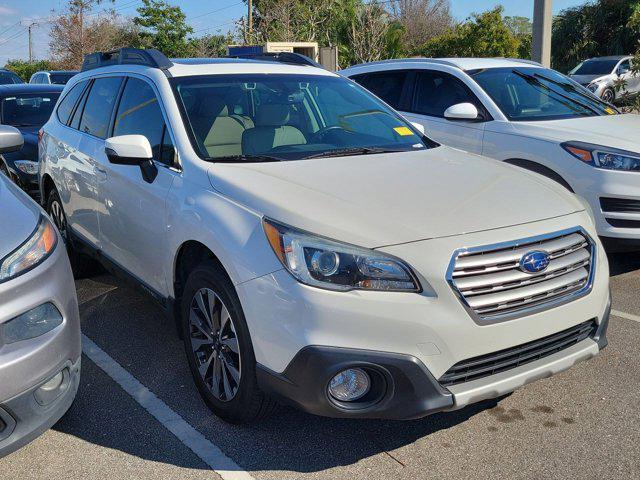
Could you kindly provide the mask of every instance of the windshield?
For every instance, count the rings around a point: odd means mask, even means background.
[[[323,75],[250,74],[246,75],[220,75],[174,78],[172,84],[195,149],[203,159],[223,161],[260,161],[293,160],[326,156],[418,150],[427,146],[419,133],[396,113],[356,84],[343,78]]]
[[[477,70],[468,72],[493,100],[505,115],[512,121],[547,120],[617,114],[616,110],[593,95],[583,87],[561,74],[553,70],[531,67],[519,68],[498,68]]]
[[[13,73],[9,72],[0,72],[0,84],[20,84],[24,83],[22,79],[20,77]]]
[[[593,59],[582,62],[568,73],[571,75],[604,75],[611,74],[614,68],[615,68],[619,61],[618,59]]]
[[[74,73],[54,73],[50,74],[50,83],[53,84],[60,85],[64,85],[76,74]]]
[[[2,124],[22,127],[27,126],[42,126],[47,122],[58,99],[59,93],[45,94],[22,94],[5,97],[2,101],[1,110]]]

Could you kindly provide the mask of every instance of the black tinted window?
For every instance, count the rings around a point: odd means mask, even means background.
[[[65,124],[68,124],[70,116],[72,112],[86,85],[86,80],[75,85],[66,95],[60,103],[57,110],[57,114],[60,121]]]
[[[155,93],[149,84],[144,81],[134,78],[129,78],[123,92],[114,126],[113,136],[137,134],[146,136],[151,145],[154,159],[160,159],[160,152],[162,143],[164,127],[164,119]]]
[[[64,85],[76,74],[74,73],[58,73],[56,74],[50,74],[50,84]]]
[[[11,72],[0,72],[0,84],[18,84],[25,83],[17,75]]]
[[[122,78],[118,77],[109,77],[107,78],[99,78],[94,81],[85,104],[80,123],[80,131],[102,138],[106,138],[108,133],[110,119],[120,86]]]
[[[400,101],[404,85],[407,75],[407,71],[389,71],[379,73],[367,74],[354,77],[354,80],[383,100],[392,107],[399,108]]]
[[[49,118],[56,102],[60,94],[54,93],[46,93],[44,94],[18,94],[5,97],[2,101],[2,124],[6,124],[18,127],[35,126],[39,127],[45,124]]]
[[[423,71],[418,74],[413,105],[413,112],[436,117],[444,117],[444,112],[451,106],[456,104],[469,102],[477,106],[477,102],[468,89],[461,81],[446,73],[434,71]]]

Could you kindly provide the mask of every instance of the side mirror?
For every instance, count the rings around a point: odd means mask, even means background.
[[[151,184],[157,176],[158,171],[153,161],[153,155],[150,143],[146,137],[142,135],[124,135],[109,138],[105,142],[105,152],[110,163],[117,165],[139,166],[144,180]]]
[[[425,135],[426,133],[425,128],[422,124],[415,122],[411,122],[412,126],[422,135]]]
[[[22,134],[19,130],[14,127],[6,125],[0,125],[0,154],[9,153],[17,151],[21,149],[24,143],[24,139]]]
[[[476,106],[471,103],[462,103],[453,105],[446,109],[444,113],[445,118],[452,120],[477,120],[479,117],[479,112]]]

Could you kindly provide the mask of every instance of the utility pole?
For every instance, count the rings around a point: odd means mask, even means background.
[[[31,63],[33,62],[33,58],[32,37],[32,28],[38,25],[34,22],[27,26],[28,32],[28,42],[29,58],[29,62]]]
[[[253,43],[253,17],[252,4],[252,0],[248,0],[248,38],[251,43]]]
[[[532,45],[532,53],[531,51],[532,60],[539,62],[546,67],[550,67],[551,61],[551,47],[552,25],[552,0],[534,0],[533,32]]]

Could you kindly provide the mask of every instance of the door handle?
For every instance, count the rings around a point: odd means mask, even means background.
[[[96,165],[95,167],[94,165],[94,172],[98,178],[99,181],[106,181],[107,177],[107,171],[104,169]]]

